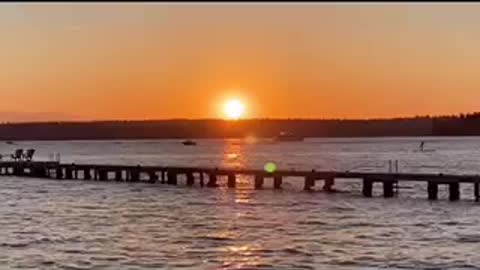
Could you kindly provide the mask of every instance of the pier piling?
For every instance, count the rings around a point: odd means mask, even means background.
[[[428,193],[428,199],[431,200],[437,200],[438,198],[438,184],[432,181],[428,181],[427,187]]]
[[[372,197],[373,189],[373,181],[371,179],[365,178],[363,180],[363,191],[362,189],[363,196],[368,197]]]
[[[264,178],[263,175],[259,174],[255,174],[254,183],[255,190],[256,189],[262,189],[263,187],[264,182]]]
[[[124,180],[122,178],[122,170],[116,170],[115,173],[115,181],[120,181]]]
[[[479,182],[475,182],[474,185],[474,194],[475,200],[477,203],[480,199],[480,187]]]
[[[103,169],[99,169],[97,170],[98,176],[98,180],[101,181],[107,181],[108,179],[108,171],[107,171]]]
[[[384,181],[383,184],[383,193],[385,198],[389,198],[394,196],[394,182],[392,181]]]
[[[451,201],[455,201],[460,199],[460,191],[459,186],[461,185],[457,182],[453,183],[450,183],[449,186],[449,198]]]
[[[304,188],[305,191],[311,191],[315,184],[315,178],[313,178],[313,177],[309,175],[305,177]]]
[[[65,170],[65,178],[68,179],[73,179],[73,173],[72,168],[66,167]]]
[[[205,183],[204,182],[204,172],[200,172],[199,174],[199,178],[200,186],[203,187],[204,187]]]
[[[227,186],[230,188],[235,188],[236,186],[236,178],[235,174],[228,174]]]
[[[187,178],[187,185],[189,186],[193,186],[194,184],[194,178],[195,180],[193,173],[191,172],[189,172],[186,174]]]
[[[329,177],[324,180],[324,183],[323,190],[327,192],[331,192],[333,191],[333,187],[335,182],[335,179],[333,177]]]
[[[133,182],[139,182],[140,180],[140,170],[136,168],[131,170],[130,171],[130,181]]]
[[[148,180],[149,183],[156,183],[158,179],[158,176],[155,171],[149,171],[148,174],[149,179]]]
[[[92,178],[91,175],[91,170],[89,169],[84,169],[83,174],[84,172],[84,180],[90,180]]]
[[[282,184],[282,176],[277,175],[275,176],[274,177],[274,189],[281,189],[282,187],[281,188]]]
[[[63,168],[59,167],[57,167],[56,170],[56,178],[59,179],[63,179]]]
[[[177,179],[177,175],[173,170],[172,172],[171,170],[167,172],[167,184],[172,185],[177,185],[178,181]]]
[[[209,177],[207,184],[207,187],[215,187],[219,186],[217,184],[217,174],[215,173],[211,173],[210,172]]]
[[[160,180],[161,184],[165,184],[166,182],[165,178],[166,172],[167,171],[161,170],[160,173]]]

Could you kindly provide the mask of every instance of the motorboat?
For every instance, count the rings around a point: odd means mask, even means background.
[[[291,133],[284,132],[280,132],[280,134],[273,139],[276,141],[303,141],[304,139],[304,137],[295,135]]]
[[[182,142],[182,144],[188,146],[192,146],[196,145],[196,142],[191,140],[186,140]]]

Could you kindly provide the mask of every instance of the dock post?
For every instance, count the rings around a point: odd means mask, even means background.
[[[122,181],[122,170],[118,170],[116,171],[115,172],[115,181]]]
[[[38,171],[39,169],[40,177],[50,178],[48,177],[50,177],[49,174],[49,169],[47,168],[39,168]]]
[[[101,181],[107,181],[108,179],[108,171],[104,169],[98,169],[98,179]]]
[[[254,181],[254,185],[255,189],[262,189],[264,181],[264,179],[263,175],[259,174],[256,174],[255,177]]]
[[[219,186],[217,184],[217,174],[215,173],[210,173],[209,176],[209,180],[207,184],[207,187],[215,187]]]
[[[453,183],[450,183],[449,186],[449,198],[451,201],[455,201],[460,199],[460,188],[459,190],[460,184],[457,182]]]
[[[136,169],[131,169],[130,172],[130,181],[134,182],[138,182],[140,179],[140,172],[139,170],[135,168]]]
[[[373,189],[373,180],[365,178],[364,180],[363,178],[363,196],[368,197],[372,197]]]
[[[73,177],[74,179],[78,179],[78,171],[74,163],[72,163],[73,171]]]
[[[167,174],[167,184],[172,185],[177,185],[177,176],[176,172],[170,171],[168,171]]]
[[[38,177],[39,175],[38,169],[34,167],[31,167],[30,170],[30,176],[33,177]]]
[[[335,178],[331,177],[326,179],[325,178],[324,183],[323,190],[327,192],[332,192],[333,190],[333,188],[332,188],[335,182]]]
[[[277,175],[275,176],[274,177],[274,189],[281,189],[282,187],[281,188],[282,182],[282,176]]]
[[[63,168],[59,167],[57,167],[56,170],[56,178],[59,179],[63,179]]]
[[[188,172],[186,173],[187,179],[187,186],[193,186],[194,184],[194,176],[192,172]]]
[[[438,184],[432,181],[428,181],[428,187],[427,185],[428,195],[428,199],[431,200],[437,200],[438,198]]]
[[[383,181],[383,190],[384,196],[385,198],[389,198],[394,196],[394,182],[389,180],[385,181]]]
[[[235,188],[236,186],[236,175],[234,174],[229,174],[228,177],[228,182],[227,184],[229,188]]]
[[[201,172],[199,174],[200,181],[199,179],[200,183],[200,186],[203,187],[204,187],[204,174],[205,173]]]
[[[13,175],[17,176],[21,175],[19,166],[15,166],[12,168],[13,174]]]
[[[161,178],[160,181],[161,179],[161,184],[165,184],[166,183],[165,178],[165,176],[166,172],[162,170],[160,174]]]
[[[73,179],[73,173],[71,168],[70,167],[66,167],[65,170],[65,178],[68,179]]]
[[[479,182],[475,182],[474,185],[474,192],[475,200],[477,203],[480,199],[480,189]]]
[[[30,170],[29,176],[33,177],[37,177],[39,176],[38,169],[35,167],[31,167]]]
[[[305,191],[311,191],[313,186],[315,185],[315,178],[312,176],[309,175],[305,177],[304,188]]]
[[[158,181],[158,176],[155,171],[149,171],[148,176],[149,174],[149,183],[156,183],[157,179]]]
[[[86,180],[90,180],[91,178],[91,176],[90,169],[84,169],[83,172],[83,179]]]

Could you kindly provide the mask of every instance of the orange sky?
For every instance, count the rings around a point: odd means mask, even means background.
[[[247,102],[247,117],[357,118],[459,113],[478,110],[480,91],[480,4],[185,4],[19,4],[0,4],[0,92],[0,121],[3,112],[44,112],[50,117],[80,119],[115,119],[214,118],[221,117],[221,103],[231,97],[239,97]]]

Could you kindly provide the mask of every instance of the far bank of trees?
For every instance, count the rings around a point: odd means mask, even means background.
[[[297,135],[307,137],[362,137],[385,136],[465,136],[480,135],[480,113],[472,113],[452,116],[431,117],[427,116],[408,118],[357,120],[340,120],[270,119],[259,119],[232,121],[216,120],[181,120],[135,121],[66,122],[30,123],[10,123],[0,124],[0,140],[86,140],[99,139],[156,139],[179,138],[225,138],[244,137],[250,135],[254,135],[258,137],[273,137],[284,131],[291,132]]]

